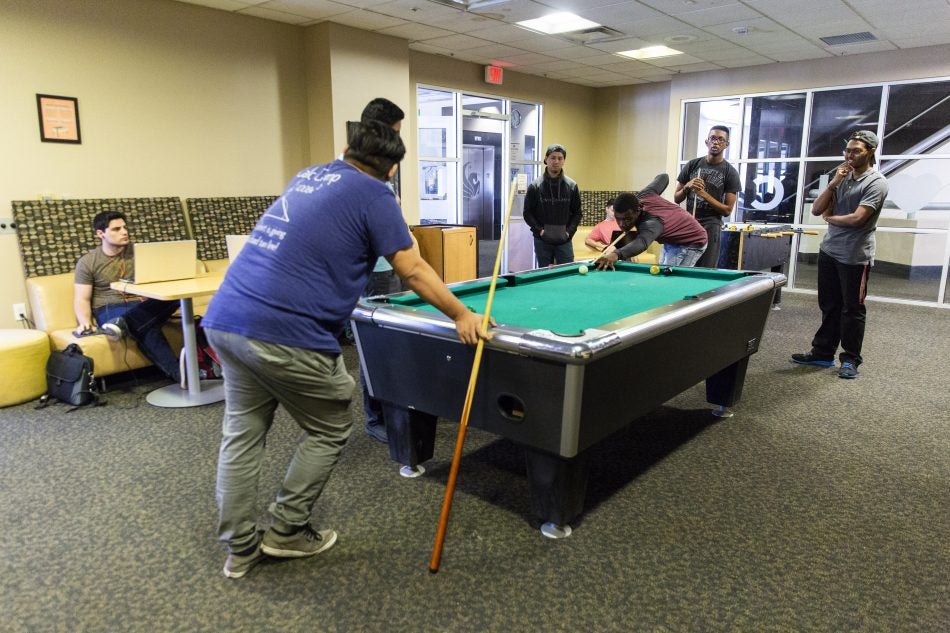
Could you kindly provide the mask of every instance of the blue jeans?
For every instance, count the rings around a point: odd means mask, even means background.
[[[546,243],[540,238],[534,237],[534,248],[538,267],[546,267],[555,264],[570,263],[574,261],[574,255],[573,246],[571,241],[558,245],[554,245]]]
[[[282,405],[304,432],[291,459],[279,491],[269,509],[276,527],[286,530],[309,522],[313,508],[335,466],[351,432],[353,419],[349,407],[355,384],[346,369],[342,356],[267,342],[211,328],[205,330],[208,340],[220,358],[224,374],[225,408],[217,473],[216,496],[219,512],[218,538],[228,544],[231,552],[242,552],[257,543],[258,486],[267,438],[278,404]]]
[[[94,315],[96,321],[100,326],[120,316],[124,318],[130,335],[136,342],[144,355],[172,380],[179,382],[181,377],[178,357],[172,350],[162,331],[162,326],[178,309],[179,301],[164,301],[153,299],[147,299],[139,302],[129,302],[109,304],[96,309]]]
[[[693,267],[706,250],[706,246],[679,245],[665,244],[662,250],[659,264],[665,266]]]

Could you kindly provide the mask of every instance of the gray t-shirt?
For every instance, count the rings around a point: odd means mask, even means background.
[[[134,260],[133,247],[130,245],[114,256],[107,255],[98,247],[82,256],[77,263],[74,280],[76,284],[89,285],[93,286],[92,301],[92,309],[96,310],[105,305],[124,302],[129,300],[129,296],[111,288],[110,284],[121,279],[134,279]]]
[[[888,192],[888,184],[886,178],[876,169],[870,168],[856,179],[851,173],[837,185],[837,199],[833,215],[839,216],[853,213],[860,205],[872,209],[872,215],[862,227],[846,227],[830,225],[820,247],[821,251],[844,264],[858,265],[871,263],[875,253],[875,236],[876,225]]]

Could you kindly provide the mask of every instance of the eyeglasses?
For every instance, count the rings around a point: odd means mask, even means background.
[[[708,137],[707,142],[715,144],[728,144],[729,141],[726,138],[722,137]]]

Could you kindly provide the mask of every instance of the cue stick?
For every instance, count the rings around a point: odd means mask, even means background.
[[[454,452],[447,484],[434,546],[429,565],[430,574],[438,572],[458,472],[464,444],[466,430],[471,411],[472,403],[485,342],[483,338],[479,338],[476,347],[474,359],[464,403]],[[481,326],[481,333],[487,333],[495,290],[500,267],[500,263],[512,209],[517,182],[515,178],[512,183],[507,209],[493,269],[486,306]]]
[[[595,261],[605,254],[605,252],[608,248],[613,247],[625,236],[630,232],[627,231],[621,231],[621,234],[617,238],[613,240],[613,242],[604,248],[600,255],[592,259],[591,262]],[[619,262],[619,255],[618,260]]]
[[[744,239],[746,231],[744,230],[740,232],[738,252],[737,270],[742,270],[743,253]]]

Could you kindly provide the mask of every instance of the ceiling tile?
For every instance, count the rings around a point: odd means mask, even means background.
[[[352,7],[347,6],[328,0],[270,0],[259,5],[260,8],[281,11],[314,19],[322,19],[354,11]]]
[[[528,52],[522,49],[510,46],[498,44],[491,45],[469,49],[459,52],[479,58],[503,58],[510,55],[519,55]]]
[[[506,56],[505,60],[519,66],[532,65],[548,62],[555,62],[560,61],[548,56],[533,52],[523,53],[524,54]]]
[[[676,16],[680,19],[696,27],[702,27],[711,25],[728,23],[745,20],[750,20],[762,17],[762,14],[741,4],[737,4],[686,13]]]
[[[380,29],[376,32],[413,41],[425,40],[454,34],[450,31],[425,25],[407,22],[402,25]]]
[[[409,21],[418,22],[424,19],[430,19],[440,16],[451,16],[457,14],[459,10],[436,3],[417,0],[393,0],[372,6],[372,11]]]
[[[723,67],[717,64],[706,62],[687,64],[680,66],[671,67],[670,70],[674,70],[678,73],[703,72],[722,70]]]
[[[241,0],[178,0],[182,2],[217,9],[229,11],[235,11],[256,4],[258,2]]]
[[[668,68],[688,64],[705,62],[702,59],[688,55],[673,55],[671,56],[644,60],[651,65],[652,65],[664,68]]]
[[[454,34],[446,36],[423,40],[427,44],[449,50],[463,50],[485,46],[489,46],[494,43],[462,34]]]
[[[468,34],[487,40],[500,43],[508,43],[518,41],[525,37],[529,32],[522,28],[493,21],[493,25],[471,31],[467,31]]]
[[[598,54],[600,55],[590,57],[580,58],[576,61],[588,66],[599,66],[613,63],[619,59],[624,59],[615,55],[611,55],[603,53]]]
[[[405,21],[397,18],[367,11],[359,10],[355,10],[341,15],[333,16],[329,21],[365,30],[373,31],[408,23]]]
[[[532,64],[533,67],[542,71],[560,71],[572,69],[587,69],[588,67],[577,62],[566,60],[555,60],[546,62]]]
[[[924,46],[928,46],[943,45],[947,43],[947,38],[946,31],[942,33],[934,33],[929,35],[913,36],[902,36],[894,38],[890,38],[891,42],[900,48],[912,48]]]
[[[725,7],[738,4],[737,0],[639,0],[640,2],[668,15],[679,15],[695,11],[720,7]]]
[[[716,61],[717,64],[727,68],[738,68],[750,66],[762,65],[776,62],[770,59],[759,55],[750,54],[740,60],[726,60]]]
[[[301,25],[313,22],[313,19],[306,17],[284,12],[258,7],[249,7],[238,11],[242,14],[282,22]]]

